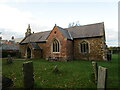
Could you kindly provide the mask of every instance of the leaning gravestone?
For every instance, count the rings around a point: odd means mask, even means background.
[[[33,67],[33,62],[26,62],[24,63],[23,64],[23,69],[24,83],[24,88],[27,88],[32,89],[34,86],[34,80]]]
[[[99,66],[98,71],[98,81],[97,86],[98,90],[100,89],[104,90],[106,88],[107,76],[107,68],[105,68],[101,66]]]
[[[9,55],[8,54],[7,63],[7,64],[11,64],[13,61],[11,56]]]
[[[59,71],[58,68],[58,66],[56,64],[53,70],[54,73],[55,71],[55,73]]]
[[[97,83],[97,80],[98,76],[97,78],[98,74],[98,67],[96,62],[92,61],[93,70],[95,79],[95,83]]]

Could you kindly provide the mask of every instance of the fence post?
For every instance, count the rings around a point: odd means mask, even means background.
[[[97,63],[93,61],[92,62],[93,70],[95,79],[95,83],[97,83],[98,74],[98,70]]]

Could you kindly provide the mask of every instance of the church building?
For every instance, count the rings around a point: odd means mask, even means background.
[[[56,25],[56,23],[52,30],[48,31],[33,33],[31,33],[31,29],[29,24],[27,30],[27,31],[24,38],[20,43],[20,50],[23,58],[32,58],[30,59],[37,58],[43,58],[49,60],[65,61],[72,60],[106,60],[107,58],[107,53],[105,35],[104,23],[103,22],[99,23],[91,24],[87,25],[75,26],[67,28],[63,28]]]

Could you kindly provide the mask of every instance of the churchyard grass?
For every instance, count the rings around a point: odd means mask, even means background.
[[[6,59],[3,59],[2,62],[2,74],[12,79],[14,83],[13,87],[18,88],[22,88],[23,86],[23,72],[22,70],[23,62],[29,61],[33,61],[34,69],[34,76],[35,82],[34,87],[37,88],[97,88],[97,86],[94,82],[93,83],[94,79],[92,76],[93,70],[91,61],[79,60],[71,61],[67,62],[61,61],[47,61],[43,59],[39,59],[27,60],[13,60],[13,62],[12,64],[8,64],[6,63]],[[116,54],[114,54],[111,61],[96,61],[98,65],[98,66],[102,66],[107,68],[108,69],[108,73],[107,88],[117,88],[118,86],[118,55]],[[55,65],[57,65],[59,70],[57,73],[53,72],[53,69]]]

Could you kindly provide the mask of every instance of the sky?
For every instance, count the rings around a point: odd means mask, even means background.
[[[67,28],[69,24],[70,23],[79,21],[80,26],[81,25],[84,25],[102,22],[104,22],[106,37],[106,42],[108,46],[118,46],[118,0],[0,0],[0,29],[1,35],[3,39],[7,39],[9,40],[13,36],[16,38],[24,37],[28,24],[30,24],[32,31],[37,32],[52,30],[55,24],[63,28]]]

